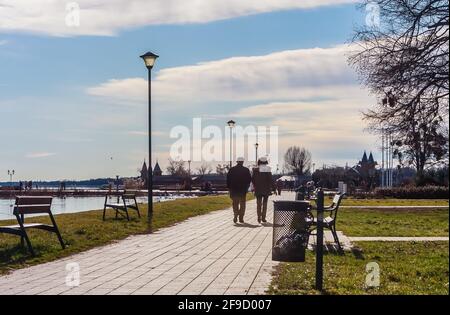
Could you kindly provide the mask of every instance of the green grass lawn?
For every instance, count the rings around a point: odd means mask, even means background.
[[[324,294],[449,294],[449,242],[444,242],[360,242],[354,252],[343,255],[327,253],[324,258]],[[352,209],[341,208],[338,214],[337,229],[343,231],[346,236],[449,236],[449,209],[360,209],[356,208]],[[308,251],[305,263],[282,263],[277,268],[269,293],[274,294],[320,294],[314,288],[315,256],[313,252]],[[448,205],[448,200],[369,199],[357,199],[347,198],[343,200],[344,205],[358,206],[417,205],[431,206]],[[370,262],[376,262],[380,266],[381,284],[379,288],[365,289],[366,265]],[[329,198],[326,203],[330,202]]]
[[[391,198],[381,199],[358,199],[349,197],[345,197],[341,205],[348,206],[449,206],[449,200],[445,199],[395,199]],[[327,197],[325,204],[331,203],[331,197]]]
[[[223,195],[221,196],[211,196],[188,199],[184,199],[154,204],[153,224],[151,228],[147,223],[147,205],[140,205],[142,218],[139,220],[133,211],[129,211],[133,219],[129,223],[124,219],[114,219],[113,211],[109,209],[107,220],[102,222],[102,211],[92,211],[79,213],[55,215],[55,218],[64,240],[68,246],[65,250],[61,249],[55,234],[36,230],[29,230],[29,234],[33,247],[36,252],[36,257],[31,257],[26,249],[20,247],[20,238],[12,235],[0,234],[0,275],[15,269],[50,261],[126,238],[131,235],[149,233],[158,229],[169,226],[187,219],[187,218],[230,207],[231,203],[229,196]],[[26,222],[39,222],[50,223],[47,218],[29,218]],[[18,224],[16,221],[1,221],[0,225]],[[233,214],[230,213],[230,221]]]
[[[343,231],[345,235],[350,236],[449,236],[449,209],[417,209],[411,210],[363,209],[348,209],[344,208],[339,210],[336,225],[338,230]]]
[[[359,250],[344,255],[328,254],[324,256],[324,294],[359,294],[432,294],[449,295],[449,242],[414,243],[410,242],[361,242]],[[315,258],[313,253],[308,251],[305,263],[284,263],[279,265],[275,274],[269,293],[274,294],[320,294],[314,288]],[[370,262],[376,262],[380,269],[380,288],[365,289],[366,265]]]

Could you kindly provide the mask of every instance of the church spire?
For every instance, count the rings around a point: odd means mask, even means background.
[[[370,152],[369,159],[369,163],[373,164],[374,162],[375,164],[374,158],[372,152]]]
[[[157,160],[155,166],[153,170],[153,175],[156,176],[162,176],[162,171],[158,162]]]
[[[362,163],[367,163],[368,161],[367,154],[365,150],[362,158],[362,162],[361,160]]]

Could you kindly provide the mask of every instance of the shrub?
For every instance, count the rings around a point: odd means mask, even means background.
[[[434,186],[412,187],[408,187],[381,188],[375,189],[374,193],[374,197],[390,198],[409,199],[449,199],[449,187],[441,186]]]

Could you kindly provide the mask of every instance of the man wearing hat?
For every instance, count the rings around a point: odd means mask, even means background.
[[[266,223],[266,218],[268,198],[272,194],[272,190],[276,195],[276,187],[272,177],[271,169],[268,165],[267,157],[262,157],[258,159],[258,167],[253,170],[252,182],[254,187],[255,194],[257,201],[257,214],[259,223],[263,222]]]
[[[244,162],[244,158],[238,157],[236,166],[235,166],[230,169],[227,175],[227,185],[233,205],[234,217],[233,222],[237,224],[238,218],[240,223],[244,223],[244,218],[246,206],[246,195],[248,191],[251,181],[251,174],[249,169],[243,166]]]

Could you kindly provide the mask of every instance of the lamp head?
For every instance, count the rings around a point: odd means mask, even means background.
[[[156,60],[159,56],[151,52],[148,52],[143,55],[139,56],[144,60],[145,65],[148,69],[152,69],[156,61]]]

